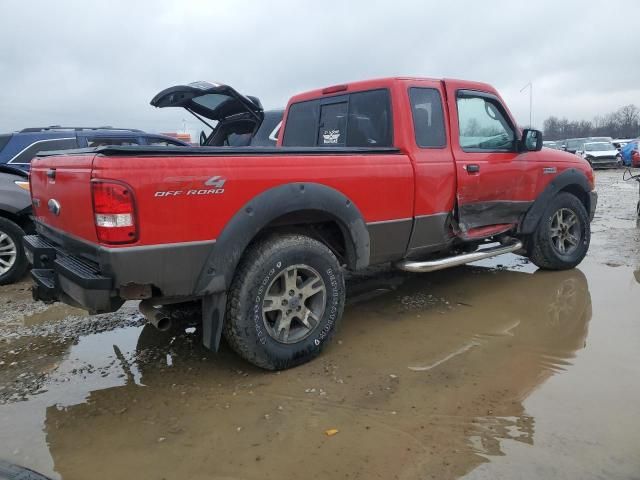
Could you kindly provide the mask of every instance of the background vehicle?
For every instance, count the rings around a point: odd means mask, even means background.
[[[392,78],[338,85],[295,96],[289,102],[277,148],[167,148],[110,146],[82,152],[42,156],[34,160],[30,176],[37,235],[25,237],[27,252],[33,262],[34,298],[46,301],[60,300],[97,312],[115,311],[128,299],[143,300],[139,307],[155,327],[169,329],[174,309],[200,307],[204,345],[216,350],[223,331],[229,345],[248,361],[267,369],[286,369],[316,357],[337,329],[345,302],[344,269],[358,270],[389,261],[405,271],[429,272],[513,251],[528,256],[538,267],[557,270],[573,268],[584,258],[590,243],[590,224],[597,202],[592,169],[582,158],[542,147],[542,132],[519,128],[496,90],[487,84],[455,80]],[[236,91],[225,90],[216,108],[228,102],[260,117],[258,103],[238,99]]]
[[[634,140],[632,139],[613,139],[612,142],[614,146],[619,150],[617,151],[621,151],[623,147],[627,145],[630,142]]]
[[[264,111],[260,100],[256,97],[242,95],[228,85],[199,81],[188,84],[170,87],[158,93],[151,101],[151,105],[158,108],[175,107],[182,107],[210,128],[211,132],[207,135],[202,131],[200,137],[200,146],[232,146],[236,147],[251,146],[275,146],[284,110]],[[207,120],[215,122],[215,125],[210,124]]]
[[[593,168],[614,168],[622,166],[622,156],[611,142],[596,141],[598,142],[585,142],[580,150],[576,153],[586,159]]]
[[[558,143],[554,141],[543,141],[543,146],[549,148],[555,149],[557,150],[561,149]]]
[[[639,195],[640,193],[640,174],[633,174],[632,170],[627,169],[624,173],[623,176],[623,180],[627,181],[631,180],[635,180],[638,184],[639,188]],[[640,199],[638,200],[636,212],[639,219],[640,219]]]
[[[14,133],[0,135],[0,164],[7,164],[25,170],[29,170],[31,160],[40,152],[65,150],[109,145],[188,146],[189,144],[165,135],[153,134],[146,133],[140,130],[105,127],[71,127],[52,126],[40,128],[27,128]]]
[[[579,151],[583,150],[584,143],[590,139],[584,138],[576,138],[572,139],[566,139],[564,146],[564,151],[575,154],[578,150]]]
[[[640,155],[639,140],[633,140],[629,142],[622,148],[621,153],[624,165],[627,166],[640,167]]]
[[[33,224],[30,216],[31,212],[31,198],[29,194],[28,176],[24,171],[11,166],[0,165],[0,285],[11,283],[23,276],[27,268],[28,264],[22,243],[23,234],[33,232]]]

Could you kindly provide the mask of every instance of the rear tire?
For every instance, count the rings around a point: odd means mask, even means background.
[[[288,234],[269,237],[253,245],[243,258],[235,274],[229,293],[226,318],[223,333],[229,345],[243,358],[256,366],[270,370],[286,369],[309,361],[317,356],[334,334],[341,319],[345,301],[345,288],[343,272],[337,259],[329,248],[317,240],[299,234]]]
[[[21,227],[15,223],[5,218],[0,217],[0,285],[4,285],[12,283],[21,278],[27,270],[28,264],[22,242],[22,238],[25,234]]]
[[[563,270],[573,268],[581,262],[587,253],[590,242],[590,224],[587,212],[581,201],[570,193],[562,192],[552,199],[548,205],[531,239],[529,259],[537,266],[542,269],[555,270]]]

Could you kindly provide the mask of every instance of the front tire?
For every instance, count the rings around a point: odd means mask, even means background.
[[[563,192],[559,194],[550,201],[531,239],[529,259],[537,266],[542,269],[555,270],[564,270],[573,268],[581,262],[587,253],[590,242],[590,224],[587,212],[581,201],[570,193]]]
[[[242,259],[234,277],[229,294],[226,319],[223,332],[228,344],[243,358],[256,366],[270,370],[286,369],[309,361],[318,355],[334,334],[341,319],[345,301],[345,288],[343,272],[337,259],[331,250],[319,241],[302,235],[288,234],[273,236],[254,244]]]
[[[0,285],[4,285],[12,283],[21,278],[24,274],[28,266],[28,264],[22,243],[22,238],[25,234],[21,227],[15,223],[5,218],[0,217]]]

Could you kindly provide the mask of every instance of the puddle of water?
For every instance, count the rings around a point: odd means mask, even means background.
[[[514,270],[468,267],[426,275],[389,274],[391,288],[381,288],[379,277],[372,278],[368,296],[365,279],[359,282],[336,340],[317,361],[277,375],[252,368],[226,349],[216,356],[201,348],[196,332],[170,339],[149,327],[131,327],[82,337],[62,354],[58,365],[45,383],[47,391],[26,401],[0,406],[0,455],[59,478],[129,478],[134,471],[137,478],[290,478],[303,472],[310,478],[357,476],[387,478],[453,478],[469,474],[482,479],[521,476],[523,463],[532,466],[526,477],[548,464],[578,476],[566,478],[597,478],[589,460],[595,457],[609,478],[621,477],[640,466],[632,451],[640,436],[628,418],[640,398],[636,382],[640,367],[632,361],[640,335],[630,313],[640,307],[632,270],[585,264],[583,271],[529,273],[530,266],[518,263]],[[323,433],[332,427],[340,432],[330,437]],[[598,419],[617,428],[597,427]],[[580,458],[579,468],[567,459]],[[548,469],[544,478],[558,472]],[[608,454],[593,455],[598,448]]]

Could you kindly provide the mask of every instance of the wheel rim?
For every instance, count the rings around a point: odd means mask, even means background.
[[[4,275],[12,268],[15,263],[17,256],[17,248],[15,243],[10,236],[0,230],[0,275]]]
[[[272,280],[267,289],[262,304],[262,314],[265,327],[270,336],[278,342],[286,344],[296,343],[306,338],[317,328],[324,313],[326,300],[326,288],[324,280],[316,270],[306,265],[293,265],[283,270]]]
[[[562,208],[553,215],[551,225],[551,237],[552,243],[557,252],[563,255],[569,255],[578,248],[582,236],[579,219],[575,212],[566,208]]]

